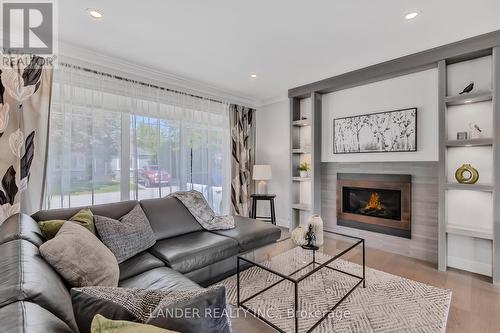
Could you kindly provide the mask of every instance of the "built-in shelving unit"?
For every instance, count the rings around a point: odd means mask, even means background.
[[[439,268],[444,271],[448,266],[490,276],[494,274],[494,251],[498,246],[495,242],[495,222],[498,218],[495,209],[496,188],[495,183],[500,165],[494,160],[498,159],[497,124],[500,118],[496,98],[498,86],[495,82],[499,78],[494,65],[495,59],[500,55],[492,49],[488,54],[465,56],[458,62],[446,59],[439,62],[440,134],[440,184],[439,205],[440,209],[439,228]],[[475,184],[459,184],[454,177],[455,170],[463,164],[470,164],[479,171],[479,181]],[[482,129],[480,136],[463,140],[457,140],[457,132],[471,132],[471,128],[475,123]],[[474,82],[474,88],[470,93],[458,94],[469,82]]]
[[[291,182],[292,193],[291,205],[292,209],[291,228],[305,222],[312,213],[320,213],[321,176],[320,172],[321,108],[321,96],[327,94],[438,67],[439,152],[438,157],[439,180],[438,201],[438,265],[440,270],[454,267],[491,276],[493,283],[500,284],[500,30],[485,34],[388,61],[287,90],[290,101]],[[480,175],[477,183],[472,185],[459,184],[455,179],[455,171],[463,164],[470,164],[478,169]],[[469,136],[467,140],[458,141],[457,132],[470,132],[475,123],[482,130],[480,135]],[[311,164],[310,174],[305,179],[299,179],[298,165],[305,161]],[[460,93],[473,81],[475,87],[468,93]],[[325,197],[325,201],[334,199]]]
[[[291,224],[290,228],[293,229],[301,224],[305,224],[309,217],[313,213],[319,213],[320,209],[320,195],[321,191],[319,174],[320,170],[321,110],[321,95],[313,93],[304,98],[291,98],[291,128],[290,132],[291,156],[291,178],[292,182],[291,205],[292,209],[291,216]],[[301,163],[308,163],[310,167],[307,177],[300,177],[298,168]]]

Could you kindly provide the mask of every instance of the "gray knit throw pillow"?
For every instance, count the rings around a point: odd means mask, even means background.
[[[146,216],[139,204],[128,213],[117,220],[107,217],[95,215],[94,222],[99,235],[102,241],[111,251],[115,256],[119,264],[156,244],[156,239],[154,233]]]

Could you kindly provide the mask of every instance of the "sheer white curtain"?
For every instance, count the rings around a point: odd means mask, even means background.
[[[53,108],[51,112],[46,201],[47,208],[68,207],[112,202],[123,200],[161,197],[178,190],[195,189],[203,193],[214,210],[219,213],[228,213],[230,171],[229,166],[229,117],[228,104],[164,89],[70,66],[62,66],[55,72],[54,79]]]

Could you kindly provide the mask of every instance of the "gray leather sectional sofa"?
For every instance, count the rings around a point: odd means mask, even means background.
[[[206,286],[234,273],[236,266],[236,256],[274,242],[280,237],[280,229],[268,223],[242,217],[235,217],[236,229],[209,232],[204,230],[184,206],[176,198],[162,198],[139,201],[149,220],[158,241],[153,247],[120,264],[120,287],[159,289],[167,290],[189,288],[199,285]],[[45,241],[36,221],[55,219],[68,219],[81,208],[75,208],[40,211],[31,216],[20,214],[11,217],[0,226],[0,326],[2,332],[78,332],[71,304],[69,288],[62,279],[41,257],[38,248]],[[137,204],[136,200],[89,207],[96,214],[117,219],[129,212]]]

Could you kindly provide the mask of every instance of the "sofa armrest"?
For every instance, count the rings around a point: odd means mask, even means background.
[[[2,244],[14,240],[21,239],[26,240],[32,243],[38,247],[44,242],[44,237],[37,223],[33,218],[28,215],[20,213],[11,216],[0,225],[0,244]]]

